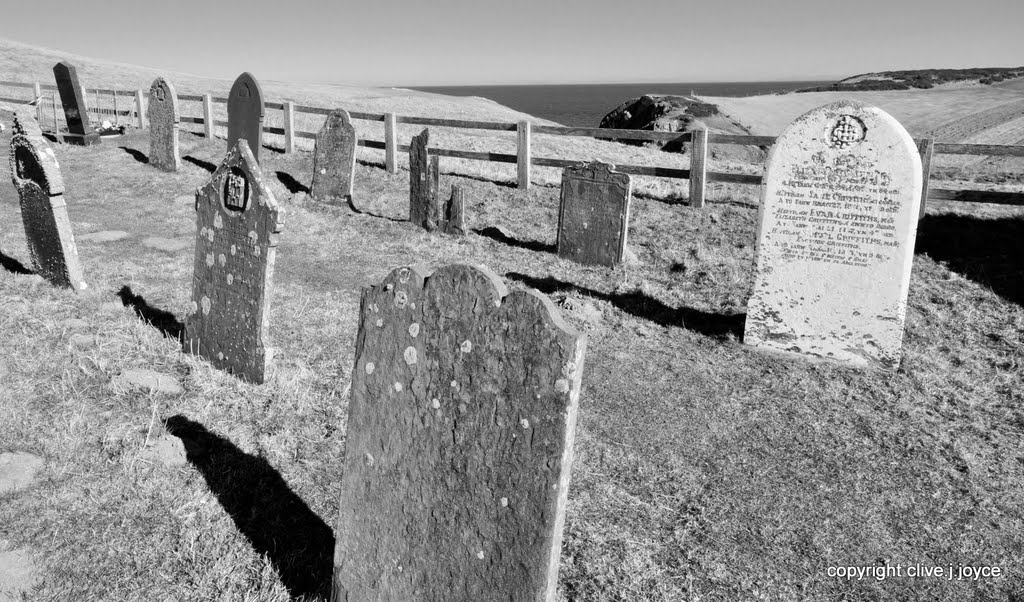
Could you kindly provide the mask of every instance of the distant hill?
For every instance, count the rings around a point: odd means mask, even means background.
[[[795,92],[864,91],[927,89],[946,84],[975,84],[988,85],[1001,82],[1005,80],[1024,77],[1024,66],[1011,68],[930,69],[918,70],[891,71],[863,74],[841,80],[830,85],[801,89]]]

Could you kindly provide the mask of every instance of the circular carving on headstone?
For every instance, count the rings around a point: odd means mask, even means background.
[[[863,122],[858,118],[852,115],[845,114],[840,116],[831,130],[829,137],[829,142],[831,146],[842,149],[865,140],[867,129]]]
[[[231,211],[238,212],[243,212],[248,205],[249,199],[251,194],[249,181],[244,171],[237,167],[233,167],[227,175],[225,179],[224,187],[222,197],[225,208]]]

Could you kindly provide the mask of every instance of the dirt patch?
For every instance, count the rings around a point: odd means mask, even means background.
[[[119,230],[105,230],[105,231],[83,234],[77,237],[78,241],[95,242],[101,243],[118,241],[128,237],[129,233]]]
[[[36,572],[36,568],[27,550],[20,549],[4,550],[6,542],[0,542],[0,602],[14,601],[25,599],[34,584]]]
[[[35,480],[37,474],[44,466],[43,459],[33,454],[22,452],[0,453],[0,494],[16,491],[26,488]]]

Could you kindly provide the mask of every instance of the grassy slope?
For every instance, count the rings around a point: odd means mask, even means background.
[[[455,181],[469,188],[469,238],[429,235],[404,222],[409,173],[390,175],[371,163],[357,165],[356,200],[366,214],[305,201],[311,155],[266,153],[263,168],[288,214],[278,253],[270,325],[278,355],[269,384],[247,386],[181,351],[144,317],[167,330],[183,319],[189,303],[192,247],[170,254],[140,244],[151,235],[189,241],[196,233],[190,195],[224,153],[223,143],[183,134],[181,154],[192,157],[178,174],[165,174],[137,161],[149,148],[143,133],[88,149],[57,147],[76,234],[115,229],[131,234],[119,242],[78,244],[90,292],[76,297],[10,271],[28,262],[14,190],[0,184],[1,248],[6,269],[0,270],[0,450],[26,449],[47,458],[42,482],[0,502],[0,539],[34,551],[42,572],[37,599],[287,599],[289,594],[314,593],[328,579],[359,290],[404,263],[484,262],[514,287],[529,285],[551,294],[589,341],[560,578],[561,596],[573,600],[1015,600],[1024,590],[1021,574],[1024,429],[1021,386],[1024,330],[1024,225],[1019,211],[988,207],[982,216],[943,209],[921,222],[911,286],[903,367],[891,375],[777,358],[741,346],[742,315],[749,290],[756,210],[746,202],[724,202],[699,210],[636,198],[629,240],[639,262],[613,270],[581,267],[553,256],[558,189],[541,185],[525,193],[499,183],[444,174],[442,193]],[[885,562],[1001,566],[1010,576],[973,583],[923,578],[852,582],[825,576],[827,566]],[[114,376],[134,366],[180,375],[185,393],[157,397],[119,386]],[[173,429],[206,430],[188,465],[164,466],[154,451],[167,419]],[[0,162],[0,181],[10,181],[6,162]]]

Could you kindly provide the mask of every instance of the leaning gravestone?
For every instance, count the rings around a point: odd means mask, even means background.
[[[813,355],[858,364],[875,362],[891,368],[899,365],[922,182],[921,162],[913,139],[893,117],[877,108],[853,101],[842,101],[810,111],[793,122],[778,138],[769,155],[762,192],[756,253],[754,290],[748,305],[744,341],[754,346]]]
[[[316,137],[314,156],[314,171],[311,185],[310,196],[317,201],[348,201],[352,200],[357,139],[355,130],[347,111],[339,109],[331,112]]]
[[[269,299],[278,235],[283,225],[283,212],[265,183],[260,169],[245,140],[240,139],[225,158],[208,184],[196,192],[197,223],[192,302],[193,312],[185,325],[184,350],[203,356],[216,366],[251,382],[262,383],[272,355],[269,346]]]
[[[380,285],[363,290],[352,383],[335,560],[333,593],[336,600],[554,600],[586,339],[567,326],[549,299],[533,290],[507,293],[500,279],[484,267],[448,266],[428,275],[412,267],[393,270]]]
[[[14,133],[11,139],[10,164],[13,184],[18,191],[27,244],[34,271],[55,286],[81,290],[86,288],[63,195],[64,189],[61,172],[53,151],[39,133],[39,127],[30,114],[23,111],[15,113]]]
[[[245,72],[236,79],[230,91],[228,101],[228,123],[227,146],[229,150],[234,148],[238,139],[245,139],[255,160],[258,162],[263,140],[264,101],[260,85],[250,73]]]
[[[83,92],[78,79],[76,68],[66,61],[61,61],[53,67],[55,78],[64,112],[69,133],[62,138],[70,144],[86,145],[98,144],[101,140],[101,136],[90,127],[89,118],[85,103]]]
[[[163,78],[157,78],[150,87],[147,115],[150,129],[150,149],[149,160],[150,164],[166,171],[175,171],[179,169],[181,162],[179,148],[179,126],[180,122],[178,100],[172,85]]]
[[[571,259],[583,264],[613,266],[621,262],[625,253],[631,198],[631,177],[627,174],[614,172],[611,165],[596,162],[567,168],[563,171],[557,241],[557,252],[560,257]]]
[[[439,162],[437,156],[430,157],[428,152],[429,134],[429,129],[425,129],[420,135],[412,137],[409,152],[410,178],[410,221],[430,231],[436,230],[440,221],[440,212],[438,196],[439,174]]]

